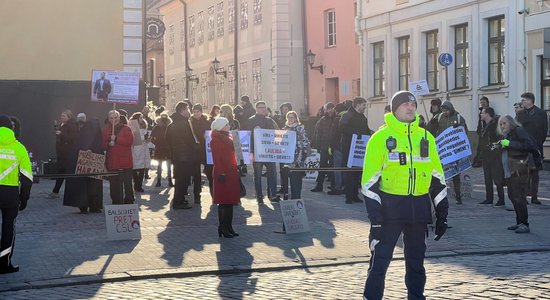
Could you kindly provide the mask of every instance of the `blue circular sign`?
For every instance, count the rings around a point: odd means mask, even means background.
[[[438,61],[440,65],[444,66],[448,66],[452,64],[453,60],[453,58],[451,54],[449,53],[443,53],[439,55]]]

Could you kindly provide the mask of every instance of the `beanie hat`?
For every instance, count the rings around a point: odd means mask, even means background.
[[[401,105],[408,102],[414,102],[416,106],[417,105],[416,98],[413,94],[407,91],[400,91],[396,93],[392,96],[391,103],[391,112],[394,113],[400,105]]]
[[[440,98],[435,98],[431,100],[431,105],[436,105],[441,106],[442,102]]]
[[[11,121],[9,117],[5,115],[0,115],[0,127],[5,127],[11,130],[13,130],[12,122]]]
[[[202,105],[200,104],[196,104],[192,106],[192,111],[197,110],[202,112],[203,110]]]
[[[229,122],[227,118],[223,117],[218,117],[212,122],[211,126],[211,130],[214,131],[219,131],[223,129]]]

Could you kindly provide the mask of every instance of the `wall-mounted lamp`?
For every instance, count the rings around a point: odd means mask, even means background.
[[[166,87],[167,90],[171,89],[169,84],[165,84],[165,78],[163,74],[162,73],[158,75],[157,78],[159,86],[160,87]]]
[[[227,71],[223,70],[224,71],[220,71],[219,64],[220,66],[220,61],[217,60],[217,57],[215,57],[215,59],[211,62],[216,73],[216,74],[225,76],[223,77],[226,78],[227,78]]]
[[[319,70],[319,71],[322,75],[324,71],[324,65],[314,66],[313,65],[315,61],[316,54],[312,53],[311,48],[306,55],[306,58],[311,70]]]
[[[198,84],[199,80],[199,78],[195,75],[193,73],[193,69],[189,67],[187,67],[186,70],[186,75],[187,81],[192,81]]]

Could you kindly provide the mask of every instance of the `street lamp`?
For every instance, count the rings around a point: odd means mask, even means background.
[[[193,73],[193,69],[189,67],[187,67],[186,70],[186,75],[187,81],[192,81],[198,84],[199,80],[199,78],[195,75]]]
[[[220,75],[221,74],[225,77],[223,78],[227,78],[227,71],[223,70],[224,71],[220,71],[219,64],[220,66],[220,61],[217,60],[217,57],[215,57],[215,59],[211,62],[216,73],[216,74]]]
[[[164,80],[165,78],[163,74],[162,73],[158,75],[157,78],[159,86],[160,87],[166,87],[167,90],[170,90],[170,85],[168,84],[163,84],[165,83]]]
[[[322,75],[324,71],[324,65],[314,66],[313,65],[315,61],[316,54],[312,53],[311,48],[306,55],[306,58],[311,70],[319,70],[319,71]]]

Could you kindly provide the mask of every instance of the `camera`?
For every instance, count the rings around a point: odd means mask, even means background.
[[[527,15],[529,15],[529,8],[524,8],[526,9],[523,9],[519,11],[518,12],[519,15],[523,15],[525,13]]]

